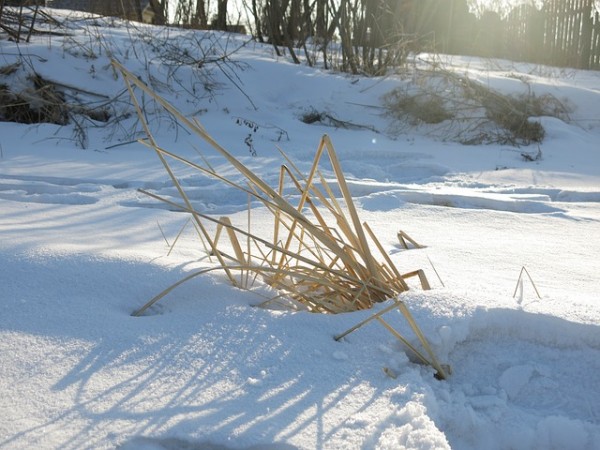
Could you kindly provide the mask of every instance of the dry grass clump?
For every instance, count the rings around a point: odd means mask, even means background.
[[[422,126],[426,128],[428,133],[436,137],[468,144],[497,143],[515,145],[527,145],[541,142],[546,132],[540,122],[531,118],[546,116],[557,117],[564,120],[568,119],[567,106],[549,94],[537,96],[529,90],[529,94],[517,96],[505,95],[467,77],[448,70],[437,69],[426,71],[418,70],[412,80],[386,94],[383,99],[385,113],[393,119],[393,127],[396,132],[402,131],[404,127]]]
[[[80,146],[85,148],[87,140],[86,126],[107,126],[113,119],[116,123],[125,116],[116,112],[117,97],[113,98],[71,85],[46,78],[33,69],[31,62],[20,60],[14,63],[0,67],[0,121],[30,124],[50,123],[62,126],[72,124],[74,128],[74,134]]]
[[[153,197],[190,214],[208,252],[216,261],[215,265],[193,273],[156,296],[132,314],[140,315],[180,284],[196,276],[215,270],[223,271],[232,285],[248,290],[258,280],[276,290],[277,294],[263,303],[282,302],[289,306],[317,313],[340,313],[372,308],[374,304],[392,300],[391,306],[373,316],[409,348],[424,363],[435,367],[438,378],[445,378],[446,373],[437,360],[426,339],[403,302],[398,299],[399,294],[409,289],[405,277],[418,276],[424,287],[428,287],[424,273],[419,270],[403,275],[398,271],[369,226],[360,221],[336,153],[329,137],[323,136],[318,147],[309,174],[302,174],[290,159],[283,155],[288,163],[281,166],[278,186],[273,188],[245,166],[211,137],[198,122],[187,118],[119,64],[114,61],[114,65],[122,74],[148,138],[143,142],[156,152],[179,193],[180,203],[146,192]],[[195,209],[175,174],[173,163],[184,165],[246,193],[254,201],[258,201],[271,213],[273,229],[271,240],[253,233],[249,225],[246,229],[234,225],[228,217],[212,217]],[[196,135],[227,161],[230,168],[243,177],[243,183],[238,183],[216,171],[205,162],[199,164],[160,147],[152,136],[134,88],[156,101],[182,125]],[[399,310],[425,351],[421,352],[407,339],[390,326],[381,316],[390,310]],[[336,198],[330,185],[318,169],[325,158],[331,166],[342,198]],[[360,327],[369,320],[338,336],[340,338]],[[288,197],[290,188],[297,196]],[[296,198],[294,203],[287,198]]]
[[[25,70],[21,61],[0,67],[0,82],[0,121],[8,121],[27,124],[42,123],[51,123],[65,126],[69,121],[71,114],[83,114],[94,120],[107,121],[111,114],[104,108],[96,108],[68,100],[65,92],[78,89],[73,87],[47,79],[33,70]]]
[[[556,98],[549,95],[537,96],[533,93],[523,96],[511,96],[501,94],[486,86],[474,82],[465,78],[462,82],[465,87],[465,94],[467,98],[481,105],[485,110],[485,117],[505,132],[497,136],[503,136],[502,140],[509,142],[527,145],[531,143],[538,143],[542,141],[546,133],[541,123],[529,120],[532,117],[561,115],[565,109]]]
[[[412,94],[405,90],[397,89],[390,92],[384,99],[384,103],[388,109],[389,115],[400,121],[406,121],[413,125],[428,124],[437,124],[453,118],[454,114],[447,109],[445,98],[435,93],[430,93],[420,92]]]
[[[68,115],[63,94],[52,84],[39,75],[35,74],[27,77],[28,87],[16,93],[12,92],[6,84],[0,84],[0,120],[29,124],[38,123],[51,123],[60,125],[64,125],[68,123]],[[12,74],[12,70],[4,72]]]

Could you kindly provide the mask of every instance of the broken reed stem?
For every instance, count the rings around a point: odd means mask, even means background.
[[[513,294],[513,298],[515,298],[520,283],[522,279],[524,273],[527,275],[530,280],[538,298],[538,299],[542,299],[537,288],[531,276],[525,266],[522,266],[517,282],[514,293]]]
[[[397,234],[397,239],[398,237],[399,242],[404,249],[408,250],[409,248],[408,244],[405,242],[407,241],[409,242],[417,249],[423,248],[423,246],[419,244],[407,234],[403,231],[399,230]]]
[[[191,219],[188,218],[188,219],[181,228],[175,238],[172,245],[169,246],[169,252],[168,250],[167,256],[169,256],[175,247],[179,239],[183,233],[185,229],[190,222]],[[164,238],[164,234],[163,232],[163,236]],[[162,233],[162,228],[161,231]],[[166,241],[166,236],[165,239]]]
[[[426,357],[419,352],[406,338],[399,333],[380,316],[379,315],[376,319],[393,335],[412,351],[419,359],[423,363],[429,365],[429,362]]]
[[[439,274],[436,269],[431,259],[430,259],[428,255],[427,258],[432,268],[438,279],[442,285],[444,288],[445,286],[445,285]]]

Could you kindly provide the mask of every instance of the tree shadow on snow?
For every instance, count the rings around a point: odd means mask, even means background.
[[[0,441],[0,448],[52,442],[64,450],[123,444],[123,449],[144,448],[203,449],[222,443],[238,448],[263,442],[251,449],[292,450],[287,441],[312,426],[315,448],[321,448],[333,435],[348,427],[362,429],[365,424],[352,416],[368,412],[382,389],[367,381],[384,377],[380,367],[367,367],[372,344],[358,342],[358,348],[333,341],[333,333],[355,324],[359,319],[316,315],[275,312],[249,306],[257,297],[236,289],[213,277],[200,277],[181,286],[146,317],[131,317],[130,313],[157,292],[187,274],[183,267],[171,270],[147,264],[74,255],[43,260],[16,259],[13,269],[37,275],[37,282],[20,288],[20,299],[12,298],[2,325],[21,339],[35,341],[21,357],[40,361],[36,371],[22,383],[24,390],[42,387],[43,391],[34,393],[51,406],[35,411],[35,417],[16,433]],[[59,266],[71,279],[58,290],[48,288],[57,281],[52,268]],[[14,406],[17,415],[34,413],[25,399]],[[344,351],[356,351],[365,356],[365,362],[348,357]],[[347,398],[358,391],[360,400]],[[330,323],[342,319],[334,328]]]

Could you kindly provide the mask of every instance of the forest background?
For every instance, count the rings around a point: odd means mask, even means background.
[[[80,10],[158,24],[168,24],[197,29],[213,29],[246,33],[259,42],[272,44],[277,52],[287,52],[297,64],[302,60],[310,65],[321,63],[326,69],[333,68],[347,72],[380,75],[392,67],[402,66],[410,53],[423,52],[468,55],[588,69],[600,69],[600,20],[598,0],[535,0],[521,1],[499,0],[200,0],[36,0],[16,1],[0,0],[0,8],[6,5],[34,5]],[[332,43],[339,43],[339,53],[332,54]]]

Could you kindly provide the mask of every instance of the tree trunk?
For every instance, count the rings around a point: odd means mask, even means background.
[[[208,28],[208,19],[206,13],[206,8],[204,0],[196,0],[196,6],[195,13],[192,20],[192,26],[195,28],[204,29]]]
[[[264,39],[262,33],[262,23],[257,4],[257,0],[252,0],[252,13],[254,17],[257,38],[260,43],[264,42]]]
[[[151,7],[155,15],[155,23],[158,25],[162,25],[166,24],[165,9],[166,4],[166,0],[159,3],[159,0],[149,0],[150,7]]]
[[[227,6],[228,0],[218,0],[217,9],[217,18],[215,28],[219,30],[226,31],[227,29]]]

